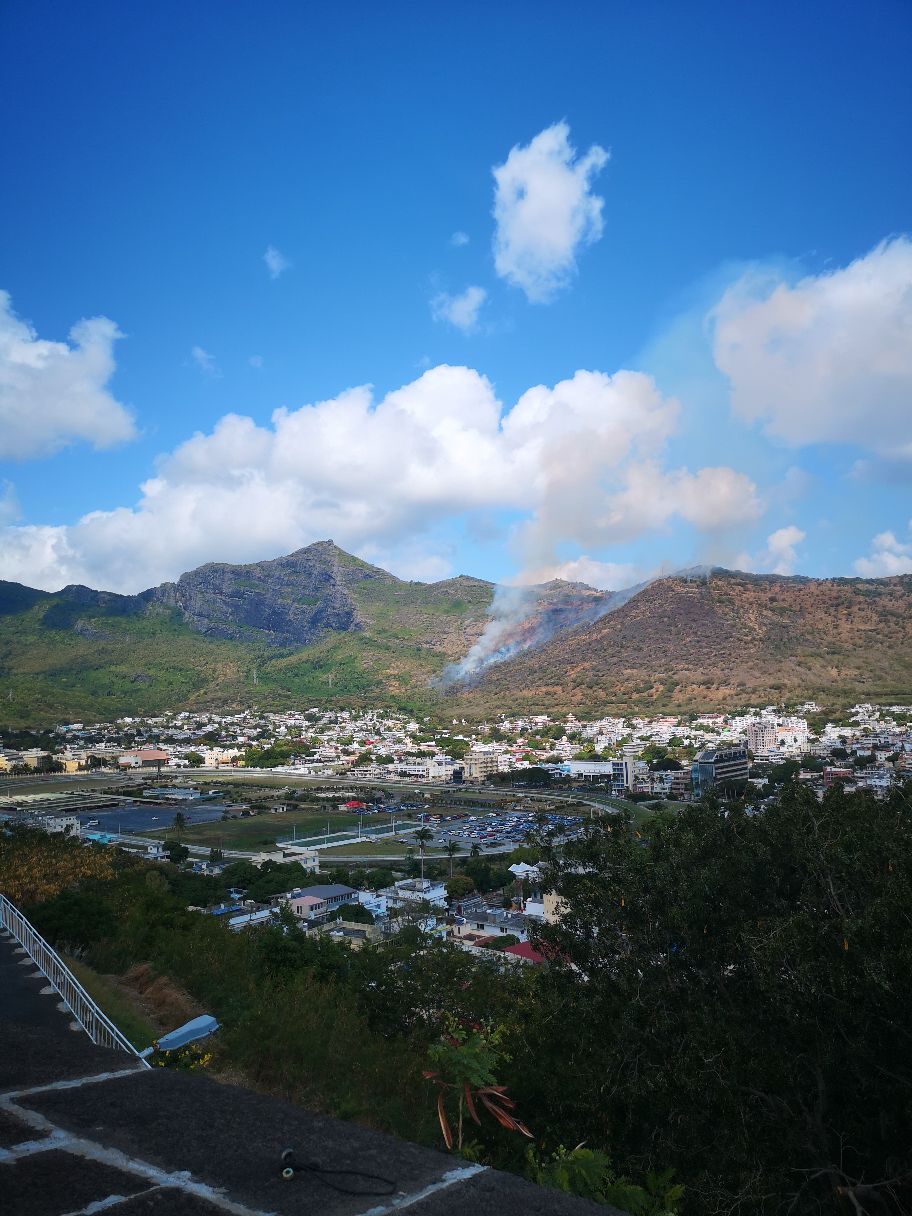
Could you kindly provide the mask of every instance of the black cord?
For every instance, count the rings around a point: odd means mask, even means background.
[[[356,1170],[340,1170],[328,1169],[315,1162],[297,1163],[287,1154],[283,1154],[283,1175],[288,1178],[290,1173],[310,1173],[327,1186],[342,1194],[350,1195],[385,1196],[393,1194],[398,1187],[395,1181],[380,1175],[376,1175]],[[332,1180],[333,1177],[361,1178],[372,1183],[380,1183],[383,1189],[370,1189],[362,1187],[349,1187]]]

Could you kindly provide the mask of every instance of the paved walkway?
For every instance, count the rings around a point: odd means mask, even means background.
[[[0,1211],[5,1216],[71,1216],[160,1214],[164,1216],[298,1216],[381,1216],[407,1209],[412,1216],[485,1216],[606,1216],[614,1211],[439,1153],[194,1074],[140,1067],[124,1053],[96,1047],[70,1017],[29,958],[0,935]],[[312,1162],[336,1174],[298,1173],[291,1181],[281,1178],[281,1153],[292,1146],[300,1162]],[[381,1184],[366,1182],[360,1172],[391,1180],[392,1193],[380,1196]]]

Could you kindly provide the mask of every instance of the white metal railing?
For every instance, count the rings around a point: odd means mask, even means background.
[[[0,893],[0,927],[11,935],[25,951],[61,998],[75,1019],[96,1045],[124,1051],[148,1068],[148,1062],[140,1057],[136,1049],[99,1007],[79,982],[57,953],[41,936],[12,902]]]

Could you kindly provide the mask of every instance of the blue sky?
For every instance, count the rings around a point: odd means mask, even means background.
[[[612,586],[698,561],[824,576],[912,571],[912,135],[912,11],[906,3],[520,5],[101,3],[78,7],[12,0],[0,9],[0,104],[5,130],[0,219],[0,402],[0,576],[53,589],[70,581],[134,591],[205,561],[265,559],[325,536],[410,578],[465,572],[500,580],[569,576]]]

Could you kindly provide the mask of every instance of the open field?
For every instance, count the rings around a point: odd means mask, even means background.
[[[88,792],[97,788],[98,792],[109,794],[118,786],[126,783],[123,774],[113,774],[107,777],[96,774],[59,774],[44,776],[10,776],[6,774],[0,775],[0,792],[5,796],[14,796],[20,794],[66,792]]]
[[[274,814],[269,813],[225,821],[220,820],[189,826],[183,834],[184,843],[196,845],[208,845],[219,848],[236,848],[245,850],[268,849],[274,847],[276,840],[290,840],[293,834],[306,838],[325,833],[328,822],[330,834],[358,827],[358,816],[344,813],[315,814],[311,811]],[[143,834],[174,837],[174,828],[169,825]]]

